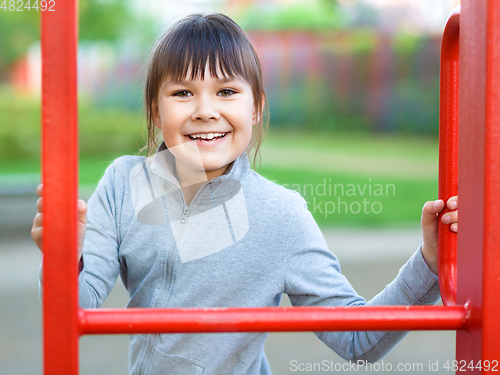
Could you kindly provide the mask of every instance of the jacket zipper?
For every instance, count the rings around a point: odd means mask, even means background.
[[[166,280],[166,287],[163,292],[160,298],[157,302],[154,307],[156,308],[162,304],[166,297],[171,286],[172,282],[173,256],[174,250],[176,246],[174,242],[171,246],[167,260],[167,270],[168,280]],[[140,367],[138,374],[144,374],[145,371],[144,367],[150,362],[154,345],[158,334],[151,334],[149,340],[145,357]]]
[[[163,292],[161,296],[155,305],[155,308],[162,306],[168,295],[172,287],[173,258],[173,254],[176,247],[176,242],[171,246],[167,260],[167,275],[169,275],[169,279]],[[140,367],[138,374],[140,375],[144,375],[145,367],[151,361],[152,353],[158,334],[151,334],[150,337],[145,357]],[[186,202],[181,188],[179,191],[180,195],[183,205],[183,212],[180,221],[181,224],[187,224],[187,216],[189,211],[189,207]],[[203,189],[204,190],[208,184],[209,185],[211,181],[209,181],[200,188],[191,201],[196,203],[196,199]],[[179,239],[181,238],[184,232],[186,226],[182,225]],[[213,180],[214,181],[218,181],[221,179],[220,177]]]

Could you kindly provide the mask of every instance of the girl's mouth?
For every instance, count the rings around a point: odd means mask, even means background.
[[[192,140],[198,142],[213,142],[223,138],[229,133],[227,132],[225,133],[202,133],[194,134],[187,136]]]

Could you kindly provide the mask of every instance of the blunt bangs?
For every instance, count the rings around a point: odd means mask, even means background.
[[[157,100],[159,95],[160,86],[165,80],[180,81],[185,79],[190,71],[189,79],[204,79],[206,67],[212,78],[239,77],[248,82],[253,89],[254,101],[258,104],[256,99],[262,89],[261,74],[261,68],[253,48],[241,28],[227,16],[220,14],[214,14],[206,16],[197,14],[186,17],[182,20],[163,36],[159,40],[153,51],[153,56],[148,76],[148,85],[153,95],[152,99]]]
[[[255,77],[251,77],[251,71],[258,70],[256,61],[252,61],[253,52],[249,44],[229,33],[233,32],[222,25],[211,22],[200,22],[195,18],[182,24],[170,36],[165,44],[165,60],[161,61],[165,66],[159,67],[165,74],[165,79],[176,81],[185,79],[190,69],[190,79],[204,79],[206,67],[213,78],[232,77],[239,77],[251,82]],[[251,65],[249,70],[245,68],[247,64]]]

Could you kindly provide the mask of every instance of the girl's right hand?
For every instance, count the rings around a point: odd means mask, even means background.
[[[37,187],[36,191],[39,198],[36,204],[37,209],[37,213],[33,221],[33,225],[31,230],[31,234],[34,241],[38,248],[43,252],[42,244],[43,234],[43,184],[41,184]],[[78,256],[77,260],[79,261],[81,257],[83,249],[83,244],[86,230],[87,222],[87,206],[85,201],[80,199],[78,202],[77,212],[78,216],[78,240],[79,244],[78,249]]]

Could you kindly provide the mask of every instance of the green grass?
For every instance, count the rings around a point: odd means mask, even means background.
[[[113,160],[122,155],[104,155],[102,156],[96,155],[94,156],[81,156],[79,162],[79,184],[91,188],[95,188],[100,179],[103,175],[106,168]],[[41,174],[40,161],[36,159],[22,159],[7,162],[0,160],[0,181],[7,176]]]
[[[405,226],[419,221],[422,207],[425,201],[437,198],[437,170],[438,146],[437,139],[412,137],[356,135],[343,135],[323,133],[313,134],[299,134],[291,132],[270,132],[262,148],[262,165],[259,171],[265,177],[300,193],[306,199],[309,208],[318,223],[323,226]]]
[[[349,174],[360,175],[394,177],[406,179],[413,181],[418,179],[435,180],[437,176],[438,145],[437,139],[429,138],[371,135],[363,134],[341,135],[324,133],[310,134],[302,134],[279,132],[271,132],[264,143],[262,154],[263,165],[268,165],[286,167],[293,167],[310,170],[338,172]]]
[[[299,192],[308,203],[308,207],[319,225],[326,226],[405,226],[419,221],[423,202],[437,198],[437,186],[435,182],[428,180],[419,180],[411,181],[406,178],[370,177],[366,176],[342,173],[322,172],[293,168],[283,168],[263,167],[260,172],[265,177],[288,188]]]

